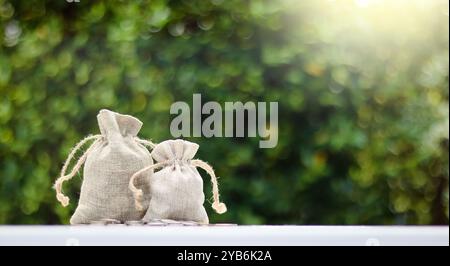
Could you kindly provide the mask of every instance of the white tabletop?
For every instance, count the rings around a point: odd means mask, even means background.
[[[112,225],[104,226],[89,225],[91,226],[0,226],[0,245],[121,245],[208,246],[222,245],[253,246],[302,245],[444,245],[449,246],[449,226],[443,226],[436,227],[430,226],[141,226]]]

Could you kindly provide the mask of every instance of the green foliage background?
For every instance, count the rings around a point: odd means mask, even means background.
[[[293,0],[250,1],[224,0],[182,1],[86,1],[72,3],[62,0],[0,0],[0,224],[58,224],[67,222],[76,205],[81,178],[77,177],[63,187],[73,200],[67,209],[60,206],[51,187],[71,147],[86,135],[98,133],[96,114],[102,107],[136,116],[145,123],[140,135],[158,142],[170,138],[170,104],[179,100],[191,102],[193,93],[201,93],[204,101],[279,101],[279,143],[275,149],[258,149],[258,138],[189,138],[201,145],[198,157],[211,163],[219,176],[223,199],[228,205],[228,214],[217,215],[206,205],[211,221],[249,224],[448,224],[449,133],[448,84],[449,50],[448,1],[366,1]],[[211,196],[209,182],[205,175],[205,194]]]

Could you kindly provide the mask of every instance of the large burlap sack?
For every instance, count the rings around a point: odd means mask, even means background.
[[[193,221],[201,223],[210,223],[207,214],[203,205],[205,197],[203,191],[203,181],[196,167],[204,169],[211,177],[214,201],[212,205],[213,209],[220,214],[226,212],[226,204],[219,202],[219,193],[217,179],[213,170],[208,164],[200,160],[193,160],[193,159],[200,145],[194,143],[182,140],[167,140],[156,145],[151,154],[156,163],[145,168],[134,174],[130,181],[130,189],[135,195],[137,209],[142,210],[146,208],[142,204],[142,199],[145,194],[142,190],[135,187],[134,182],[136,178],[144,179],[140,176],[159,168],[163,168],[149,176],[150,193],[151,197],[148,209],[143,219],[145,221],[149,221],[153,219],[167,219]]]
[[[153,163],[150,153],[144,145],[152,147],[152,142],[139,139],[137,135],[142,125],[141,121],[134,117],[120,114],[107,110],[101,110],[97,117],[101,135],[91,136],[81,141],[72,151],[62,169],[60,177],[55,183],[57,198],[63,206],[68,206],[69,198],[62,194],[62,186],[63,182],[71,179],[85,162],[79,202],[75,212],[70,220],[70,224],[85,224],[104,219],[113,219],[121,221],[139,220],[143,217],[144,211],[135,209],[133,195],[128,188],[130,177],[138,170]],[[92,144],[76,163],[71,173],[66,174],[67,169],[76,152],[86,143],[95,140]],[[149,192],[148,178],[142,178],[136,185],[146,191],[146,196],[142,198],[143,205],[148,206],[149,198]]]

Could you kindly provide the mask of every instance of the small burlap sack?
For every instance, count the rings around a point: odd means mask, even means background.
[[[101,110],[97,117],[101,135],[89,136],[76,145],[68,157],[54,186],[56,190],[56,196],[63,206],[68,206],[69,198],[62,193],[62,183],[74,177],[84,163],[83,179],[78,206],[70,220],[70,224],[85,224],[104,219],[115,219],[120,221],[139,220],[144,216],[144,211],[135,209],[133,195],[128,188],[130,177],[138,170],[154,163],[146,146],[153,148],[154,144],[149,141],[138,139],[137,135],[142,125],[141,121],[134,117],[120,114],[107,110]],[[78,150],[88,142],[95,140],[76,163],[71,172],[67,175],[67,168]],[[142,204],[148,207],[149,197],[148,178],[142,178],[137,185],[145,191],[145,195],[142,199]]]
[[[151,197],[148,209],[143,219],[145,221],[149,221],[153,219],[167,219],[193,221],[207,224],[209,221],[207,214],[203,205],[205,197],[203,191],[203,181],[196,167],[202,168],[210,175],[212,184],[213,196],[213,201],[212,208],[219,214],[226,212],[226,208],[225,204],[219,201],[219,193],[217,179],[211,166],[200,160],[193,160],[193,159],[200,145],[194,143],[182,140],[168,140],[161,143],[157,144],[151,154],[156,163],[154,165],[150,165],[135,173],[130,180],[130,189],[134,194],[136,201],[136,208],[139,210],[145,210],[145,206],[143,206],[143,197],[146,193],[140,189],[136,188],[134,183],[137,177],[140,181],[149,175],[145,174],[159,168],[163,168],[149,176],[150,193]]]

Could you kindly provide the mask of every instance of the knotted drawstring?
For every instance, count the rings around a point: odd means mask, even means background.
[[[211,178],[213,197],[214,203],[213,201],[212,207],[218,214],[222,214],[226,212],[228,210],[227,209],[226,205],[222,202],[220,202],[219,196],[219,192],[217,178],[212,167],[208,164],[205,162],[201,160],[196,159],[191,161],[191,165],[195,167],[199,167],[206,171],[210,176]]]
[[[138,177],[143,173],[150,170],[165,166],[168,162],[160,162],[144,168],[132,175],[129,182],[129,188],[132,192],[135,200],[135,206],[137,210],[142,211],[143,211],[142,200],[143,196],[143,192],[142,189],[137,189],[134,184],[134,180]]]
[[[95,135],[91,136],[88,136],[82,140],[74,147],[69,155],[66,160],[63,166],[61,171],[60,176],[56,181],[54,185],[57,194],[56,195],[57,200],[65,207],[69,204],[69,197],[65,196],[62,192],[62,186],[63,182],[70,180],[74,176],[75,176],[78,171],[85,161],[88,155],[91,151],[95,144],[98,143],[102,136],[103,135]],[[67,175],[66,174],[67,169],[69,165],[76,153],[84,144],[91,140],[95,140],[84,153],[79,159],[73,168],[71,172]]]
[[[219,196],[219,192],[217,178],[212,167],[204,161],[196,159],[190,161],[190,165],[194,167],[199,167],[203,169],[210,175],[211,179],[213,195],[214,203],[213,201],[212,207],[217,213],[222,214],[226,212],[227,208],[224,203],[220,202]],[[150,170],[160,168],[175,162],[177,160],[170,160],[161,162],[144,168],[135,173],[131,178],[129,184],[129,188],[132,192],[135,200],[135,205],[137,210],[142,211],[143,209],[142,203],[143,193],[142,189],[137,189],[134,184],[134,180],[143,173]]]
[[[136,141],[144,146],[151,148],[149,149],[154,149],[156,145],[156,144],[149,140],[139,139],[141,138],[135,137],[135,139]]]
[[[82,140],[73,148],[71,152],[68,156],[64,164],[60,173],[60,177],[55,181],[54,187],[56,191],[56,198],[64,207],[68,206],[70,199],[62,193],[62,186],[63,182],[68,181],[76,175],[79,170],[86,160],[93,147],[102,139],[102,135],[98,135],[88,136]],[[83,145],[89,141],[95,139],[95,140],[84,153],[79,159],[75,165],[70,173],[66,175],[66,172],[69,165],[76,153]],[[135,137],[136,142],[140,143],[141,145],[146,146],[152,149],[156,146],[153,142]]]

